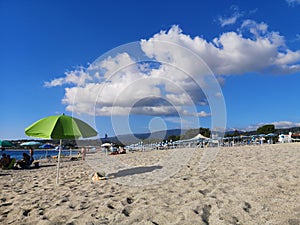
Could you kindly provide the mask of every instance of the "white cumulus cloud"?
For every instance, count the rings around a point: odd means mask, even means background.
[[[87,81],[92,80],[92,77],[87,73],[83,67],[79,67],[81,68],[71,71],[65,72],[65,77],[55,79],[50,82],[46,82],[45,81],[44,86],[49,87],[61,86],[65,84],[71,84],[80,86],[84,86],[85,85]]]
[[[276,129],[284,128],[299,127],[300,127],[300,123],[288,121],[275,121],[277,122],[273,122],[270,124],[274,124]]]
[[[275,122],[265,123],[261,123],[249,125],[248,127],[244,128],[232,128],[228,130],[235,131],[233,130],[250,131],[254,131],[258,128],[265,125],[269,124],[273,124],[275,127],[275,129],[289,128],[296,127],[300,127],[300,122],[284,121],[273,121]]]
[[[246,20],[238,30],[224,33],[212,40],[207,40],[199,36],[193,37],[185,33],[177,26],[173,26],[167,31],[161,31],[150,38],[139,41],[139,48],[148,61],[141,61],[129,52],[124,51],[114,55],[106,57],[91,64],[86,68],[80,68],[72,71],[66,72],[64,77],[54,79],[44,84],[48,87],[66,85],[64,97],[62,101],[66,106],[68,110],[81,114],[100,115],[125,115],[131,113],[149,115],[163,115],[170,116],[179,115],[202,117],[210,116],[210,112],[199,111],[195,110],[196,106],[208,104],[208,93],[217,98],[223,97],[219,89],[213,89],[214,82],[223,84],[227,75],[242,75],[249,72],[262,73],[266,71],[276,74],[286,74],[300,71],[300,50],[296,51],[288,49],[282,36],[277,32],[269,31],[267,24]]]

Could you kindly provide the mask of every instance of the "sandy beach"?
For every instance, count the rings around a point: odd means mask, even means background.
[[[127,185],[117,182],[118,176],[122,173],[116,173],[114,178],[93,182],[91,177],[95,170],[85,161],[71,161],[64,159],[61,164],[60,175],[60,185],[56,185],[56,162],[42,163],[39,169],[0,171],[1,182],[0,187],[1,192],[0,201],[0,224],[7,224],[150,224],[248,224],[286,224],[293,225],[300,224],[300,143],[283,144],[222,148],[206,170],[200,172],[198,166],[204,150],[200,148],[195,150],[190,160],[182,165],[177,172],[170,177],[154,185],[134,186]],[[133,167],[140,166],[153,166],[162,158],[174,150],[160,150],[149,152],[137,152],[121,155],[111,156]],[[154,171],[144,171],[145,174],[150,176]],[[128,179],[136,174],[127,175]]]

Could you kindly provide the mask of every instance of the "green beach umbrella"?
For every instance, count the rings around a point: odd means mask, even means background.
[[[74,139],[92,137],[98,134],[91,126],[79,119],[69,116],[63,115],[49,116],[39,120],[31,125],[25,129],[25,134],[29,136],[34,137],[50,139],[55,139],[60,140],[60,146],[62,145],[62,139]],[[58,185],[59,179],[59,168],[61,151],[61,147],[60,147],[58,156],[57,177],[56,181]]]
[[[0,146],[1,148],[4,147],[2,148],[7,147],[12,147],[13,146],[11,142],[10,141],[0,140]]]
[[[74,139],[90,137],[96,136],[97,132],[90,126],[86,123],[79,119],[70,116],[62,115],[50,116],[39,120],[31,125],[25,129],[25,134],[28,136],[41,138],[52,139]]]

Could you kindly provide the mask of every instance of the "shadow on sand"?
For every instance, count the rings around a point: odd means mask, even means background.
[[[162,169],[164,167],[160,166],[150,166],[146,167],[136,167],[128,169],[117,171],[119,172],[115,173],[108,174],[108,176],[121,177],[123,177],[137,174],[148,173],[158,169]]]
[[[11,174],[4,174],[0,173],[0,176],[11,176]]]

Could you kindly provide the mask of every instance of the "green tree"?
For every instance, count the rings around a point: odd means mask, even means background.
[[[257,134],[265,134],[274,133],[275,131],[275,126],[273,124],[270,124],[262,126],[257,129]]]
[[[238,130],[235,130],[233,134],[233,136],[238,137],[236,136],[240,136],[240,134]]]
[[[170,141],[170,140],[175,141],[179,140],[180,138],[180,136],[172,135],[170,136],[169,136],[167,140]]]
[[[201,134],[206,137],[210,137],[211,133],[210,129],[208,128],[201,128],[203,127],[196,129],[191,129],[187,130],[185,134],[183,135],[182,135],[181,139],[189,139],[194,137],[200,133]]]
[[[199,128],[199,133],[206,137],[210,137],[211,136],[211,132],[209,128],[201,128],[203,127]]]
[[[181,139],[189,139],[194,137],[199,133],[199,129],[190,129],[186,131],[184,135],[182,135]]]

